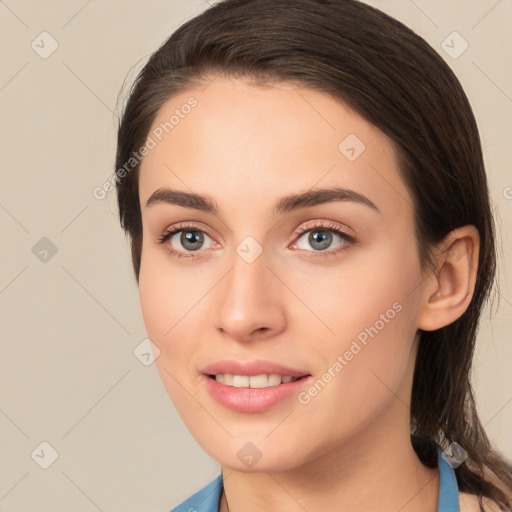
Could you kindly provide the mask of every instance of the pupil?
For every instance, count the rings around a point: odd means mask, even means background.
[[[331,232],[318,230],[317,231],[313,231],[310,235],[310,242],[314,246],[313,242],[316,243],[320,243],[319,249],[323,249],[327,248],[330,244],[332,236]],[[317,238],[316,234],[320,234],[319,238],[318,236]]]
[[[202,236],[199,232],[193,231],[184,231],[181,236],[181,242],[184,247],[189,250],[196,250],[201,246],[203,241]],[[186,247],[190,242],[191,246]]]

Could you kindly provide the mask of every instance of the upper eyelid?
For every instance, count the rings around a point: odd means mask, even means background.
[[[347,231],[354,232],[349,227],[334,221],[328,220],[317,220],[313,221],[308,221],[304,223],[293,232],[295,233],[299,232],[303,233],[311,230],[318,229],[330,230],[343,232]],[[346,233],[348,237],[350,233]]]
[[[334,230],[345,231],[336,221],[326,220],[316,220],[312,221],[306,221],[293,231],[297,233],[298,231],[305,232],[309,230],[318,229],[322,228],[326,230]],[[193,222],[184,222],[182,223],[178,223],[166,228],[162,231],[163,233],[171,231],[178,232],[186,229],[204,232],[213,238],[209,231],[209,229],[196,224]],[[347,226],[345,226],[348,231],[353,231]],[[314,223],[312,225],[308,223]]]

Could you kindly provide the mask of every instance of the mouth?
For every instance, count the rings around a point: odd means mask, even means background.
[[[201,370],[203,383],[209,396],[221,405],[237,412],[262,412],[273,408],[279,404],[283,407],[290,405],[292,397],[297,394],[310,384],[313,379],[312,374],[308,373],[304,366],[287,366],[275,361],[257,359],[247,360],[224,359],[211,364]]]
[[[274,374],[244,375],[227,374],[218,373],[206,375],[210,378],[221,384],[232,387],[239,388],[243,388],[260,389],[272,387],[297,381],[310,376],[309,374],[297,376]]]
[[[312,374],[296,375],[276,374],[278,373],[248,375],[221,373],[203,374],[203,382],[211,398],[224,407],[240,413],[260,413],[272,409],[280,404],[284,407],[289,407],[294,396],[310,385],[313,379]]]

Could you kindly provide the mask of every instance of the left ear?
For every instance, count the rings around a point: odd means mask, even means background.
[[[429,331],[437,330],[457,320],[466,310],[472,298],[476,281],[480,243],[480,238],[477,228],[472,225],[467,225],[451,231],[436,248],[436,270],[424,282],[422,298],[418,313],[418,329]]]

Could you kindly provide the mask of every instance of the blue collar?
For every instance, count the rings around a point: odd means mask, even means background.
[[[455,473],[450,463],[449,463],[443,450],[439,445],[436,445],[438,456],[439,477],[440,481],[438,504],[437,512],[460,512],[459,503],[459,491]]]
[[[438,461],[440,485],[437,512],[460,512],[459,504],[457,480],[453,468],[443,454],[442,448],[437,444]],[[214,480],[198,491],[169,512],[189,512],[193,510],[197,512],[218,512],[219,508],[219,503],[222,492],[223,485],[222,474],[217,476]]]

